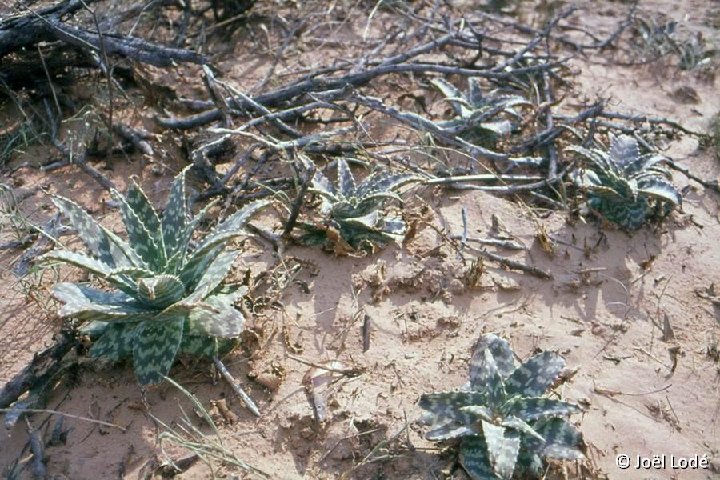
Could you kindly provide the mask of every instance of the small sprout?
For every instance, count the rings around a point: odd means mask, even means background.
[[[461,464],[471,478],[477,480],[540,477],[544,458],[569,459],[583,459],[581,433],[565,419],[580,409],[577,405],[545,396],[545,392],[554,384],[566,364],[561,356],[551,352],[544,352],[534,356],[518,367],[508,342],[492,334],[481,337],[470,363],[469,382],[461,390],[421,395],[419,406],[426,411],[419,422],[431,426],[425,437],[433,441],[460,439],[459,459]]]
[[[587,149],[575,146],[569,148],[589,162],[588,168],[580,168],[575,174],[575,184],[587,193],[587,207],[595,214],[627,230],[635,230],[640,228],[650,219],[660,219],[668,215],[674,207],[681,205],[681,195],[673,184],[668,181],[671,173],[660,164],[666,161],[664,157],[652,154],[640,154],[637,140],[628,136],[613,137],[609,151],[598,149]]]

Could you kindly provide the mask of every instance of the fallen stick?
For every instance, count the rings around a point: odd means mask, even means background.
[[[220,359],[216,356],[214,359],[214,363],[220,374],[231,386],[235,392],[241,399],[245,405],[255,416],[260,417],[261,415],[257,406],[247,393],[242,388],[240,384],[234,378],[227,369]]]
[[[511,240],[496,239],[488,238],[483,238],[471,237],[467,236],[464,238],[465,242],[464,243],[470,242],[477,243],[484,245],[494,246],[499,248],[503,248],[511,250],[527,250],[527,248],[523,245],[518,242]],[[453,235],[448,238],[455,240],[463,240],[463,235]]]
[[[542,279],[551,279],[554,277],[549,273],[536,267],[527,265],[522,263],[487,251],[481,248],[473,248],[480,256],[499,263],[509,269],[522,271],[529,274]]]
[[[9,381],[3,387],[0,391],[0,409],[5,409],[17,400],[21,395],[34,386],[39,379],[45,376],[49,377],[61,367],[60,363],[63,357],[77,344],[77,340],[73,336],[68,333],[62,333],[56,339],[54,344],[43,351],[35,355],[32,361]]]
[[[43,42],[61,41],[66,44],[97,54],[101,52],[120,55],[130,59],[160,67],[170,66],[175,62],[205,63],[205,58],[195,52],[183,49],[173,48],[153,43],[137,37],[100,34],[64,23],[63,18],[76,12],[97,0],[67,0],[47,8],[29,12],[24,15],[13,17],[0,23],[0,58],[18,50]]]
[[[22,413],[44,413],[52,415],[58,415],[62,417],[74,419],[104,426],[118,429],[124,433],[128,430],[126,428],[119,425],[108,422],[78,415],[71,414],[55,410],[47,409],[23,409]],[[6,413],[12,410],[7,408],[0,408],[0,413]]]

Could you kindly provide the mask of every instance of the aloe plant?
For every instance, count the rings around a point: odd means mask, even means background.
[[[397,192],[401,187],[418,180],[416,175],[403,173],[376,172],[360,183],[356,181],[345,158],[340,158],[337,162],[337,172],[338,178],[336,186],[318,170],[315,174],[310,189],[321,197],[320,212],[323,220],[318,224],[302,224],[307,233],[303,238],[306,243],[331,243],[335,235],[354,249],[369,248],[388,241],[402,241],[408,227],[399,212],[389,210],[385,208],[388,201],[403,203]]]
[[[483,94],[479,81],[474,78],[468,78],[468,92],[463,92],[450,83],[442,79],[434,79],[431,83],[447,98],[456,116],[451,120],[438,123],[438,126],[474,143],[483,144],[494,143],[497,138],[511,133],[513,126],[508,118],[498,120],[497,116],[503,114],[507,117],[521,118],[515,107],[530,104],[527,100],[520,95],[514,94],[503,94],[497,91],[493,91]]]
[[[245,293],[245,288],[230,288],[221,286],[239,252],[225,249],[227,242],[246,233],[241,228],[252,215],[269,202],[263,201],[250,204],[226,219],[192,246],[192,237],[210,206],[192,217],[186,200],[185,169],[174,180],[164,213],[160,216],[138,184],[131,185],[124,196],[114,190],[111,194],[119,205],[128,240],[124,240],[97,222],[76,203],[56,195],[52,200],[77,231],[89,254],[75,252],[59,246],[41,258],[42,262],[61,262],[76,266],[94,275],[108,290],[81,283],[62,282],[54,286],[53,295],[64,304],[59,312],[62,317],[87,322],[83,330],[97,337],[90,350],[90,355],[115,361],[132,356],[137,380],[143,385],[160,382],[168,373],[178,352],[194,355],[215,356],[226,340],[240,334],[244,325],[244,317],[232,304]]]
[[[587,193],[587,206],[595,214],[627,230],[637,230],[649,220],[664,217],[676,206],[681,205],[681,195],[670,181],[670,172],[662,165],[666,158],[655,154],[640,154],[637,140],[628,136],[613,137],[608,151],[595,148],[590,149],[574,146],[569,149],[581,155],[588,163],[587,167],[579,169],[575,176],[575,183]]]
[[[419,421],[432,426],[425,436],[428,440],[443,441],[460,438],[459,461],[472,479],[511,479],[514,475],[523,478],[540,475],[543,458],[574,459],[584,458],[580,448],[582,441],[581,433],[567,421],[566,417],[580,410],[576,405],[543,395],[553,384],[566,364],[561,356],[551,352],[544,352],[534,356],[518,367],[508,342],[490,333],[480,338],[470,363],[469,383],[459,390],[421,395],[419,406],[426,411]]]

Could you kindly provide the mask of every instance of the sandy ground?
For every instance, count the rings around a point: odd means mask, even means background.
[[[541,350],[557,351],[566,358],[569,371],[559,391],[564,398],[580,403],[585,411],[573,418],[588,445],[586,468],[570,463],[552,471],[552,478],[667,479],[720,479],[720,367],[716,353],[720,339],[720,311],[699,294],[720,281],[720,231],[718,195],[677,174],[674,179],[679,187],[689,186],[682,209],[657,229],[647,228],[631,235],[569,217],[567,212],[540,211],[486,193],[418,189],[407,197],[406,211],[420,220],[418,234],[402,248],[391,246],[372,256],[338,258],[309,247],[292,247],[285,252],[285,262],[276,266],[267,243],[249,240],[236,272],[262,272],[274,265],[271,274],[288,286],[272,297],[277,304],[251,320],[252,331],[244,347],[227,358],[228,368],[241,380],[264,414],[259,420],[250,415],[225,383],[213,383],[206,365],[176,366],[172,377],[199,398],[219,425],[223,444],[245,462],[277,479],[373,478],[400,479],[466,478],[450,453],[423,439],[417,402],[421,393],[456,388],[465,382],[472,347],[481,333],[494,332],[508,339],[522,360]],[[160,430],[150,414],[168,423],[180,418],[180,405],[200,425],[188,400],[169,384],[141,394],[129,369],[123,365],[108,369],[84,368],[71,384],[58,386],[47,408],[116,424],[122,429],[66,418],[67,440],[46,450],[48,472],[55,478],[149,478],[164,445],[173,459],[184,456],[182,449],[159,443]],[[565,101],[569,108],[585,99],[608,98],[617,110],[674,118],[690,129],[703,130],[720,107],[718,81],[677,69],[671,59],[639,66],[614,66],[610,53],[605,57],[572,60],[576,96]],[[59,324],[51,305],[28,297],[28,291],[43,293],[49,278],[17,280],[9,269],[20,253],[7,253],[1,258],[0,369],[0,382],[5,382],[50,341]],[[486,262],[478,286],[469,289],[460,279],[475,255],[438,234],[436,229],[462,232],[461,209],[466,208],[471,236],[487,236],[495,215],[502,229],[529,248],[524,253],[500,252],[552,273],[553,280],[538,279]],[[665,12],[689,29],[701,29],[710,40],[718,41],[717,30],[707,25],[718,4],[710,1],[670,2],[641,2],[642,12]],[[317,423],[303,384],[313,365],[336,360],[356,374],[336,377],[326,392],[327,420]],[[50,191],[72,196],[104,218],[96,200],[106,195],[91,181],[69,168],[43,179]],[[698,151],[696,140],[687,135],[667,145],[666,155],[707,179],[718,178],[720,167],[712,152]],[[146,162],[118,166],[110,175],[121,187],[130,173],[139,174],[150,196],[163,199],[171,175],[151,176]],[[706,456],[710,466],[701,470],[635,469],[637,458],[657,455],[681,457]],[[27,427],[23,422],[0,434],[0,470],[20,456],[27,441]],[[609,2],[594,13],[588,1],[577,4],[590,9],[581,24],[611,24],[623,18],[624,3]],[[42,222],[53,213],[46,194],[39,192],[24,203],[31,219]],[[22,179],[25,187],[42,180],[32,168],[22,168],[2,181]],[[204,478],[212,472],[198,461],[179,478]],[[361,328],[367,316],[371,326],[369,348],[364,352]],[[226,465],[218,468],[222,476],[256,477]],[[696,103],[673,93],[688,86],[700,97]],[[632,468],[620,471],[615,460],[622,454],[630,456]],[[551,248],[536,239],[544,231]],[[38,425],[44,417],[32,416],[31,422]]]

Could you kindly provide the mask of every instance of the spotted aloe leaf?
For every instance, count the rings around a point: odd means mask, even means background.
[[[429,418],[441,420],[456,419],[461,408],[467,405],[481,405],[487,402],[487,396],[484,392],[470,391],[457,391],[455,392],[442,392],[427,394],[422,394],[419,401],[419,406],[431,414]]]
[[[519,418],[510,416],[505,416],[502,421],[500,426],[505,428],[516,431],[525,436],[535,438],[541,442],[545,442],[545,439],[539,434],[525,421]],[[485,421],[491,421],[490,419]]]
[[[244,233],[243,227],[252,216],[272,203],[270,200],[258,200],[247,205],[228,217],[216,227],[214,231],[205,238],[201,243],[199,248],[208,244],[217,243],[217,237],[221,237],[229,233],[234,233],[238,236]]]
[[[534,425],[534,429],[544,440],[542,442],[530,437],[526,438],[527,450],[545,456],[561,459],[581,459],[585,457],[582,452],[578,447],[582,442],[582,434],[565,419],[554,417],[539,420]]]
[[[419,406],[426,411],[420,422],[431,427],[425,437],[436,442],[461,437],[460,461],[472,479],[508,479],[522,471],[522,478],[533,478],[541,474],[542,458],[582,458],[580,433],[566,421],[566,417],[580,410],[576,405],[557,399],[541,396],[550,388],[565,364],[562,358],[551,352],[544,352],[534,356],[521,365],[515,366],[514,356],[507,341],[491,334],[482,336],[477,344],[470,363],[470,381],[461,392],[449,392],[421,395]]]
[[[361,198],[365,197],[374,193],[393,193],[399,188],[410,183],[417,182],[418,178],[416,174],[402,173],[381,173],[373,174],[363,181],[356,189],[356,195]]]
[[[166,260],[163,245],[157,243],[157,232],[151,232],[149,226],[144,223],[140,216],[140,212],[135,211],[122,195],[116,191],[112,194],[120,206],[120,210],[128,237],[133,250],[137,253],[149,267],[156,271],[163,268]]]
[[[130,209],[135,213],[137,217],[149,232],[154,241],[164,253],[164,241],[162,235],[162,229],[160,219],[157,212],[145,193],[140,186],[133,182],[125,194],[125,200]]]
[[[440,441],[464,437],[471,435],[478,435],[480,432],[478,426],[470,422],[465,423],[455,422],[448,422],[440,425],[436,425],[426,433],[426,439],[433,441]],[[470,419],[471,414],[464,414]]]
[[[228,274],[239,252],[235,251],[225,251],[214,257],[208,266],[204,270],[196,285],[192,294],[188,297],[188,301],[200,301],[204,299],[218,287]]]
[[[167,258],[171,258],[179,252],[183,252],[187,249],[187,245],[181,242],[186,239],[187,227],[189,212],[187,204],[185,187],[186,183],[186,174],[188,169],[184,169],[177,175],[172,184],[166,208],[163,214],[162,223],[162,234]]]
[[[181,343],[185,319],[185,315],[179,314],[162,322],[148,321],[140,323],[137,327],[133,352],[133,360],[136,376],[140,384],[147,385],[161,382],[169,373]]]
[[[672,183],[658,178],[649,178],[638,181],[638,194],[650,196],[660,199],[675,205],[680,205],[682,201],[680,194],[676,189]]]
[[[387,237],[395,237],[396,241],[401,242],[407,232],[407,225],[400,215],[389,211],[383,220],[382,230]]]
[[[205,335],[194,335],[184,334],[180,347],[179,352],[188,355],[199,357],[213,358],[219,354],[218,339],[208,337]]]
[[[429,412],[420,421],[431,426],[431,430],[427,432],[426,438],[436,441],[459,437],[467,435],[475,435],[479,433],[479,423],[472,420],[480,416],[476,413],[463,407],[470,405],[481,405],[487,403],[487,398],[484,393],[459,391],[428,394],[421,395],[419,406]]]
[[[505,415],[515,416],[526,422],[550,415],[559,416],[564,416],[581,411],[577,405],[559,400],[542,397],[531,398],[527,398],[519,396],[512,399],[503,405],[502,409]]]
[[[507,377],[515,368],[515,363],[512,351],[507,341],[494,335],[485,335],[480,340],[476,346],[475,350],[470,362],[469,375],[471,388],[478,389],[487,385],[492,379],[496,370],[502,377]]]
[[[220,245],[203,251],[193,251],[192,255],[184,265],[178,275],[184,284],[188,286],[188,291],[194,291],[203,276],[203,273],[224,250],[224,246]]]
[[[133,353],[138,325],[142,325],[142,323],[112,323],[103,326],[101,335],[93,343],[90,350],[90,355],[95,358],[103,358],[107,360],[115,362],[128,357],[132,355]]]
[[[459,453],[459,461],[463,468],[468,474],[472,480],[497,480],[497,476],[494,471],[491,465],[486,442],[482,436],[469,436],[463,437]]]
[[[445,100],[449,102],[453,109],[456,115],[463,117],[471,116],[472,112],[472,103],[466,98],[465,94],[452,84],[444,79],[434,79],[430,82],[445,96]]]
[[[478,391],[486,392],[488,405],[495,406],[500,405],[503,401],[506,395],[506,391],[505,386],[502,381],[502,376],[490,349],[486,348],[481,350],[474,355],[472,364],[475,377],[471,377],[471,385],[475,385]]]
[[[210,209],[217,204],[217,201],[212,201],[202,209],[187,224],[186,228],[181,234],[179,245],[184,245],[186,248],[176,250],[173,255],[169,250],[165,272],[177,274],[183,269],[187,261],[187,258],[191,253],[187,247],[190,243],[194,233],[201,223],[206,217]]]
[[[518,454],[520,447],[520,436],[518,432],[513,430],[507,429],[501,426],[497,426],[489,422],[483,420],[482,423],[483,436],[486,442],[488,458],[495,474],[500,478],[504,480],[509,480],[513,475]]]
[[[136,287],[121,276],[112,275],[113,271],[108,265],[83,254],[66,250],[54,250],[40,257],[39,261],[43,263],[57,262],[70,264],[111,282],[117,288],[127,293],[132,293]]]
[[[113,267],[118,267],[134,265],[142,265],[142,262],[127,243],[98,223],[78,205],[70,200],[61,197],[53,196],[52,201],[69,220],[71,225],[77,230],[79,237],[90,252],[101,262]]]
[[[505,382],[506,388],[509,395],[519,394],[525,397],[535,397],[543,394],[555,381],[566,365],[564,359],[554,352],[544,352],[532,357],[512,372]]]
[[[64,303],[59,313],[64,317],[72,317],[80,320],[109,322],[114,321],[120,321],[131,322],[136,321],[137,316],[146,314],[145,308],[129,295],[121,292],[107,292],[79,284],[65,282],[56,284],[53,288],[53,295]]]
[[[339,158],[337,161],[338,185],[338,192],[343,196],[347,198],[355,196],[355,189],[356,189],[354,177],[347,162],[344,158]]]
[[[190,329],[193,333],[201,333],[211,337],[222,338],[226,338],[238,336],[243,331],[245,319],[243,315],[233,305],[234,300],[237,298],[237,294],[223,295],[225,294],[217,294],[207,298],[201,306],[193,310],[188,320]]]

